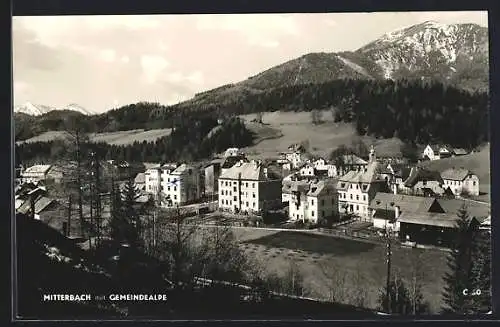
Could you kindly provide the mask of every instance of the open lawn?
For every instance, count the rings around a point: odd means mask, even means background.
[[[242,150],[252,156],[263,157],[272,157],[276,156],[278,152],[286,151],[289,145],[308,141],[310,145],[310,152],[317,155],[328,156],[332,150],[343,144],[349,145],[355,140],[361,140],[367,144],[367,146],[374,144],[377,153],[388,155],[395,153],[400,153],[400,149],[401,141],[396,139],[380,140],[376,140],[370,137],[359,137],[351,124],[339,122],[335,123],[330,111],[322,111],[322,123],[317,125],[312,124],[311,115],[309,112],[283,112],[278,111],[263,113],[263,124],[258,124],[250,121],[256,118],[256,114],[242,115],[241,118],[245,120],[250,130],[254,131],[258,137],[254,145]]]
[[[157,139],[168,135],[171,133],[171,129],[154,129],[150,130],[136,129],[137,130],[133,130],[105,133],[95,133],[89,134],[90,140],[94,142],[104,142],[115,145],[125,145],[132,144],[135,142],[153,142]],[[68,139],[71,137],[66,131],[49,131],[29,139],[22,142],[46,142],[58,139]]]
[[[297,232],[278,232],[251,230],[244,232],[239,229],[235,231],[235,236],[242,242],[242,246],[247,253],[258,261],[270,272],[283,273],[292,261],[296,262],[305,278],[305,286],[313,296],[327,298],[330,287],[344,287],[346,292],[366,291],[366,306],[376,309],[379,290],[384,287],[386,275],[385,246],[361,241]],[[434,312],[438,312],[441,306],[442,278],[446,270],[446,252],[435,250],[426,250],[394,247],[392,259],[394,274],[401,274],[405,280],[409,281],[414,270],[412,267],[417,267],[422,275],[423,293],[425,300],[429,301],[431,307]],[[348,276],[342,286],[325,275],[324,266],[336,270],[338,274]]]

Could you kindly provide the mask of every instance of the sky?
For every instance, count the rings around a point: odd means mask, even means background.
[[[409,26],[431,20],[443,23],[474,23],[487,26],[487,12],[403,12],[397,13],[255,14],[209,15],[92,16],[61,16],[13,17],[13,84],[14,104],[19,105],[28,102],[57,107],[62,107],[73,102],[95,112],[101,112],[124,105],[142,101],[159,102],[168,106],[190,98],[196,93],[230,83],[238,82],[269,68],[311,52],[331,52],[355,50],[387,33]]]

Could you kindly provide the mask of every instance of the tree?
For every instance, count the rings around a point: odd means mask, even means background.
[[[311,111],[311,121],[314,125],[318,125],[322,123],[322,112],[316,109]]]
[[[409,297],[411,305],[411,314],[416,315],[425,313],[429,313],[429,303],[424,300],[422,292],[422,282],[424,279],[424,272],[422,269],[422,253],[420,249],[414,249],[415,252],[411,254],[411,279],[408,286]]]
[[[398,274],[390,281],[389,286],[389,292],[387,292],[387,286],[382,289],[379,296],[379,306],[382,311],[386,313],[407,315],[412,313],[412,306],[410,297],[409,292],[402,278]],[[387,297],[388,293],[390,297],[390,303]]]
[[[419,156],[417,147],[412,144],[408,143],[404,143],[401,147],[401,150],[400,150],[403,157],[408,159],[411,162],[417,162]]]
[[[256,121],[261,124],[263,123],[263,113],[261,112],[257,112],[256,117]]]
[[[128,232],[131,228],[125,216],[123,208],[123,202],[121,192],[118,188],[114,180],[112,180],[111,193],[111,214],[109,226],[109,233],[111,238],[117,242],[122,243],[128,241],[127,238]]]
[[[475,234],[473,246],[473,259],[472,278],[473,290],[480,290],[480,294],[473,297],[475,311],[478,312],[484,313],[491,310],[491,239],[490,235],[487,231],[479,230]]]
[[[131,175],[127,180],[124,185],[122,194],[123,208],[123,215],[125,222],[125,238],[128,243],[133,246],[140,246],[142,242],[141,243],[142,229],[142,225],[139,212],[138,212],[136,200],[140,197],[140,193],[135,184],[134,179]]]
[[[320,266],[322,274],[326,277],[327,281],[327,286],[329,293],[329,301],[341,303],[345,303],[351,291],[347,286],[347,280],[348,276],[345,271],[342,271],[339,266],[332,264],[322,264]]]
[[[464,289],[473,290],[472,275],[473,261],[472,256],[473,234],[470,227],[470,220],[465,203],[459,210],[457,214],[455,239],[451,247],[451,251],[447,259],[447,263],[449,270],[444,277],[445,288],[443,294],[444,306],[443,310],[445,313],[468,314],[474,313],[472,309],[471,296],[464,295]]]

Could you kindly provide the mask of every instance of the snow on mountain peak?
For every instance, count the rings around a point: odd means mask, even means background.
[[[51,111],[60,110],[67,110],[79,112],[85,115],[91,115],[96,114],[91,111],[86,109],[79,105],[74,103],[68,105],[62,108],[59,108],[42,105],[34,104],[30,102],[26,102],[25,104],[19,105],[14,108],[14,113],[22,113],[33,116],[39,116],[47,113]]]

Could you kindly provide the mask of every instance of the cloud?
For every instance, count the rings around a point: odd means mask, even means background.
[[[255,14],[244,14],[242,15],[203,15],[199,16],[196,23],[196,27],[200,30],[216,30],[234,32],[245,36],[249,44],[254,45],[268,47],[275,47],[277,42],[273,38],[296,36],[301,34],[294,15]]]
[[[100,55],[102,60],[106,62],[114,62],[116,58],[116,52],[112,49],[103,49],[105,50],[101,50]]]
[[[166,59],[161,56],[157,55],[143,55],[140,60],[141,66],[143,70],[143,76],[148,83],[152,83],[156,82],[166,68],[170,65]]]

